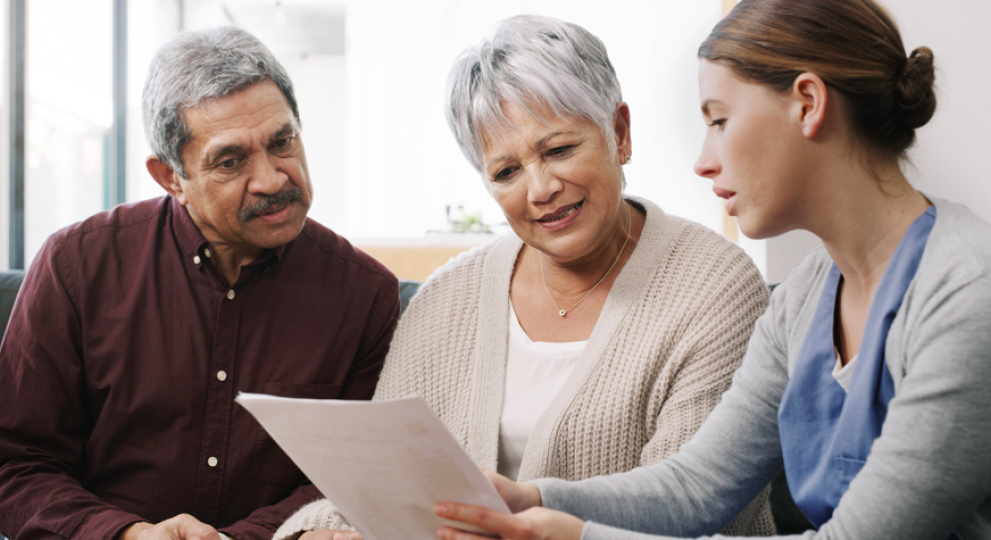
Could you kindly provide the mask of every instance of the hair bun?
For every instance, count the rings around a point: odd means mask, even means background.
[[[896,90],[896,102],[899,110],[897,115],[903,125],[913,129],[923,126],[930,120],[934,113],[936,108],[934,57],[932,51],[927,47],[922,46],[915,49],[907,59],[899,75]]]

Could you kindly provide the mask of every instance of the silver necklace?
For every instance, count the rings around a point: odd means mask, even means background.
[[[574,309],[584,301],[605,279],[621,258],[629,239],[632,225],[632,215],[630,210],[628,204],[624,201],[628,218],[628,225],[625,238],[621,248],[616,258],[611,265],[590,290],[580,299],[568,309],[562,309],[555,301],[550,291],[546,281],[542,256],[542,252],[538,252],[540,259],[540,265],[541,275],[544,287],[552,303],[557,310],[560,317],[565,317],[566,314]]]

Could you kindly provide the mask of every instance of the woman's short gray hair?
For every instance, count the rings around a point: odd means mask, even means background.
[[[285,70],[268,49],[257,38],[245,31],[232,26],[223,26],[200,31],[182,33],[158,50],[150,65],[142,93],[143,122],[147,139],[155,155],[181,176],[186,177],[181,154],[183,146],[190,140],[191,135],[184,117],[184,109],[196,106],[205,100],[221,98],[267,79],[271,80],[279,87],[289,104],[298,125],[300,125],[298,108],[291,82]]]
[[[598,126],[615,152],[613,123],[616,105],[622,101],[620,86],[603,42],[580,26],[544,16],[520,15],[502,21],[496,25],[491,36],[476,47],[466,50],[456,61],[449,75],[446,92],[447,100],[446,115],[448,123],[462,151],[476,170],[482,171],[482,132],[512,126],[503,113],[501,103],[510,102],[520,106],[540,119],[538,110],[542,107],[562,118],[571,117],[586,118]]]

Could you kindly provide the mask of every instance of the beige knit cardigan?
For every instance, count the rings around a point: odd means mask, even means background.
[[[697,224],[667,214],[647,200],[628,198],[646,212],[646,222],[635,251],[615,281],[580,360],[563,387],[538,420],[527,443],[519,475],[521,481],[547,476],[572,480],[625,471],[665,459],[691,438],[724,393],[741,361],[756,319],[767,306],[767,289],[752,261],[739,247]],[[509,331],[509,285],[522,241],[508,236],[471,251],[448,263],[427,280],[401,319],[373,399],[387,399],[416,393],[422,395],[477,464],[496,471]],[[301,531],[352,528],[327,499],[304,506],[276,532],[275,540],[295,538]],[[772,534],[774,530],[766,490],[723,531],[731,534]]]

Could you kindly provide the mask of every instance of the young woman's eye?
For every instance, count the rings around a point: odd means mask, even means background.
[[[726,124],[726,119],[724,118],[715,118],[717,119],[712,119],[710,123],[706,124],[709,126],[722,127]]]

